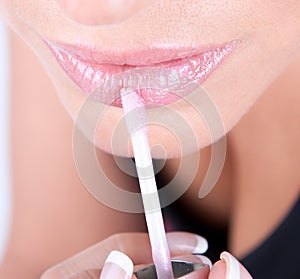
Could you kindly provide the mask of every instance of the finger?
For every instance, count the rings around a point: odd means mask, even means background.
[[[234,256],[227,252],[223,252],[221,255],[221,260],[217,262],[217,263],[213,265],[211,272],[209,276],[209,279],[252,279],[251,275],[249,273],[245,268],[245,267],[240,264]]]
[[[123,252],[130,257],[133,261],[135,265],[140,264],[148,263],[152,262],[151,248],[148,234],[134,234],[120,234],[115,236],[114,241],[118,243],[118,250]],[[208,247],[208,244],[206,239],[198,235],[192,233],[182,232],[172,232],[166,234],[170,252],[172,257],[185,254],[185,255],[194,253],[199,254],[205,253]],[[115,245],[112,241],[111,244]]]
[[[100,279],[112,279],[110,278],[119,279],[128,279],[132,278],[133,270],[133,263],[129,257],[122,253],[118,251],[112,251],[107,258],[101,273]]]
[[[117,250],[126,254],[130,258],[131,258],[135,265],[148,263],[152,262],[151,249],[148,234],[142,233],[124,233],[122,234],[114,235],[89,248],[67,260],[51,268],[43,274],[42,279],[54,279],[67,278],[75,274],[94,273],[100,270],[103,266],[107,257],[112,250]],[[207,249],[207,241],[203,238],[197,235],[189,233],[169,233],[167,237],[172,256],[183,254],[187,254],[195,252],[201,253]]]
[[[201,254],[206,252],[208,248],[208,243],[206,239],[198,235],[190,233],[184,232],[172,232],[167,234],[167,239],[172,256],[180,255],[197,254]]]
[[[126,233],[114,235],[87,249],[49,269],[42,275],[41,279],[55,279],[76,278],[78,273],[78,278],[86,278],[83,276],[90,276],[87,278],[99,278],[100,271],[104,265],[106,259],[111,251],[117,250],[126,254],[133,259],[140,259],[145,262],[151,262],[151,251],[148,249],[143,249],[143,247],[149,247],[149,240],[146,234],[136,233]]]

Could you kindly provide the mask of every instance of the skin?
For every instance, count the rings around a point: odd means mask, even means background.
[[[201,149],[202,163],[195,180],[183,198],[194,209],[205,213],[212,222],[218,224],[230,222],[229,250],[236,256],[242,257],[262,241],[279,223],[291,207],[299,193],[299,174],[298,167],[300,133],[295,119],[299,119],[299,85],[300,54],[299,50],[300,20],[300,4],[296,1],[133,1],[129,9],[116,9],[111,2],[91,1],[89,6],[85,1],[42,1],[0,0],[1,13],[9,25],[18,35],[10,34],[12,66],[11,131],[13,179],[15,192],[14,203],[14,218],[7,258],[0,270],[0,278],[38,278],[46,268],[114,233],[124,231],[140,231],[144,229],[142,216],[124,214],[107,208],[90,197],[83,189],[74,166],[71,150],[72,122],[59,104],[60,101],[73,120],[85,97],[61,69],[40,36],[70,42],[81,40],[90,44],[108,47],[124,47],[124,36],[134,46],[152,43],[156,34],[161,34],[158,40],[165,38],[185,44],[192,42],[207,45],[226,42],[236,39],[243,41],[238,49],[204,84],[206,90],[218,108],[227,132],[228,150],[224,171],[213,192],[203,200],[199,201],[197,194],[209,161],[209,148]],[[96,135],[98,148],[109,153],[113,129],[122,113],[119,109],[109,108],[105,116],[111,121],[104,120]],[[209,145],[209,136],[203,125],[199,125],[199,120],[184,103],[178,103],[170,106],[188,119],[202,147]],[[158,143],[166,147],[168,157],[179,156],[178,147],[169,143],[169,136],[167,135]],[[136,182],[116,168],[114,175],[124,182],[125,187],[132,187]],[[167,162],[166,176],[171,175],[177,162],[173,159]],[[157,131],[150,129],[150,144],[157,143]],[[216,278],[225,278],[224,262],[216,264],[222,275]],[[120,150],[117,155],[128,155],[128,150]],[[26,149],[20,143],[20,139],[29,143]],[[49,135],[56,135],[55,139],[49,140]],[[99,156],[108,156],[99,150]],[[160,24],[163,18],[166,24]],[[186,180],[183,174],[182,183]],[[249,111],[256,100],[255,106]],[[55,97],[55,90],[59,97]]]
[[[300,22],[299,17],[300,9],[297,1],[239,1],[173,1],[169,0],[165,1],[133,1],[133,7],[123,10],[122,5],[126,6],[126,2],[120,2],[114,13],[113,2],[90,1],[90,7],[96,7],[91,10],[81,9],[88,4],[82,1],[77,1],[70,5],[71,1],[50,1],[46,0],[25,2],[17,1],[1,1],[3,14],[6,19],[24,40],[29,43],[41,60],[54,83],[61,100],[74,120],[85,97],[63,72],[42,38],[69,43],[83,43],[103,49],[117,49],[121,52],[132,49],[142,49],[148,46],[165,44],[190,46],[195,45],[207,46],[224,44],[238,39],[241,43],[235,53],[205,82],[205,88],[221,115],[226,131],[230,130],[245,113],[274,79],[295,56],[299,48]],[[112,153],[111,141],[115,127],[123,113],[121,109],[109,108],[103,117],[103,122],[96,132],[96,145],[104,150]],[[170,106],[176,111],[186,118],[193,129],[200,148],[210,144],[210,137],[198,115],[184,101]],[[152,128],[149,133],[151,145],[159,144],[165,147],[168,157],[183,155],[175,144],[169,145],[171,135],[166,133],[156,142],[162,130]],[[124,148],[117,153],[128,156],[128,150]],[[104,10],[102,7],[103,3],[111,3]],[[238,101],[238,106],[231,106]],[[90,20],[95,20],[92,26]],[[111,13],[110,20],[107,19]]]
[[[146,234],[122,234],[120,235],[115,235],[71,258],[64,262],[54,267],[43,274],[42,279],[66,278],[72,274],[73,278],[99,278],[100,271],[99,266],[104,266],[104,268],[115,268],[119,274],[118,279],[128,278],[124,273],[120,272],[120,266],[113,264],[104,262],[109,251],[107,248],[111,250],[117,249],[127,254],[133,261],[137,265],[135,269],[141,269],[145,263],[151,262],[151,254],[146,251],[150,251],[150,247],[148,238]],[[197,257],[191,255],[193,248],[193,241],[196,235],[188,233],[171,233],[167,235],[171,254],[176,259],[194,262],[207,263],[207,259],[202,256]],[[226,278],[227,260],[221,260],[216,263],[209,273],[209,265],[199,270],[180,277],[182,279],[215,279]],[[240,279],[250,279],[252,278],[242,265],[236,265],[240,270]],[[116,278],[110,272],[111,276],[101,276],[101,279]],[[134,245],[138,245],[142,249],[135,249]],[[100,264],[96,266],[94,265],[95,261]],[[76,270],[71,267],[76,265]],[[133,274],[131,278],[136,279],[136,278]],[[108,274],[107,269],[105,274]]]

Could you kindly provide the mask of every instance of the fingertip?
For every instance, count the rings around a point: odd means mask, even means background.
[[[64,271],[64,268],[60,269],[55,266],[56,267],[52,267],[47,270],[41,275],[40,279],[58,279],[63,278],[62,271],[63,269]]]
[[[167,234],[167,237],[169,245],[172,255],[193,254],[201,254],[206,252],[208,248],[208,243],[206,239],[201,236],[192,233],[180,232],[173,232]]]
[[[100,279],[117,278],[122,278],[127,279],[132,278],[133,269],[134,269],[133,263],[131,259],[126,255],[118,251],[112,251],[107,258],[104,265],[103,269],[101,273]]]
[[[212,267],[212,263],[211,261],[208,257],[201,255],[193,255],[199,258],[203,264],[207,265],[207,267],[208,265],[210,270]]]
[[[225,261],[226,265],[226,279],[236,279],[240,278],[240,265],[238,261],[234,256],[227,252],[222,252],[220,256],[221,260]]]
[[[224,261],[220,260],[213,265],[209,276],[208,279],[217,279],[226,278],[226,263]]]
[[[113,263],[121,267],[126,273],[127,274],[131,275],[133,272],[133,263],[132,261],[128,256],[121,252],[117,251],[112,251],[107,258],[106,263],[109,262]]]
[[[197,235],[196,236],[197,243],[195,248],[193,252],[194,253],[205,253],[208,249],[208,242],[204,237]]]
[[[41,276],[40,279],[50,279],[53,278],[51,279],[55,278],[52,276],[51,278],[51,273],[49,276],[49,271],[45,271]]]
[[[251,275],[249,273],[243,265],[239,263],[239,261],[233,256],[229,253],[227,252],[223,252],[220,257],[221,259],[212,266],[211,272],[209,276],[209,279],[224,279],[252,279]]]

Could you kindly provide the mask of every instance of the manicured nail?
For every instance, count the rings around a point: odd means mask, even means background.
[[[197,253],[201,254],[199,253],[205,253],[207,251],[208,247],[208,243],[206,239],[200,236],[196,235],[197,244],[196,245],[194,249],[193,253],[197,254]]]
[[[129,279],[132,277],[133,269],[133,263],[129,257],[122,253],[118,251],[112,251],[107,258],[101,273],[100,279],[120,278]]]
[[[204,264],[208,266],[209,266],[210,270],[212,267],[212,263],[210,259],[205,256],[196,254],[194,253],[193,255],[200,259],[202,262]]]
[[[178,249],[179,250],[184,253],[189,254],[187,253],[196,254],[201,254],[206,252],[208,248],[208,243],[206,239],[202,237],[195,234],[189,233],[173,232],[175,233],[168,233],[167,237],[170,248],[173,252],[175,249],[178,253]]]
[[[229,253],[227,252],[223,252],[220,257],[221,259],[221,260],[225,261],[226,265],[226,279],[240,279],[240,265],[237,259]]]

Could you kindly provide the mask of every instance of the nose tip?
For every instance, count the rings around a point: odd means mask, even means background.
[[[66,15],[73,20],[79,23],[86,25],[97,25],[112,24],[121,22],[129,18],[151,4],[155,3],[155,0],[57,0],[61,8]]]

